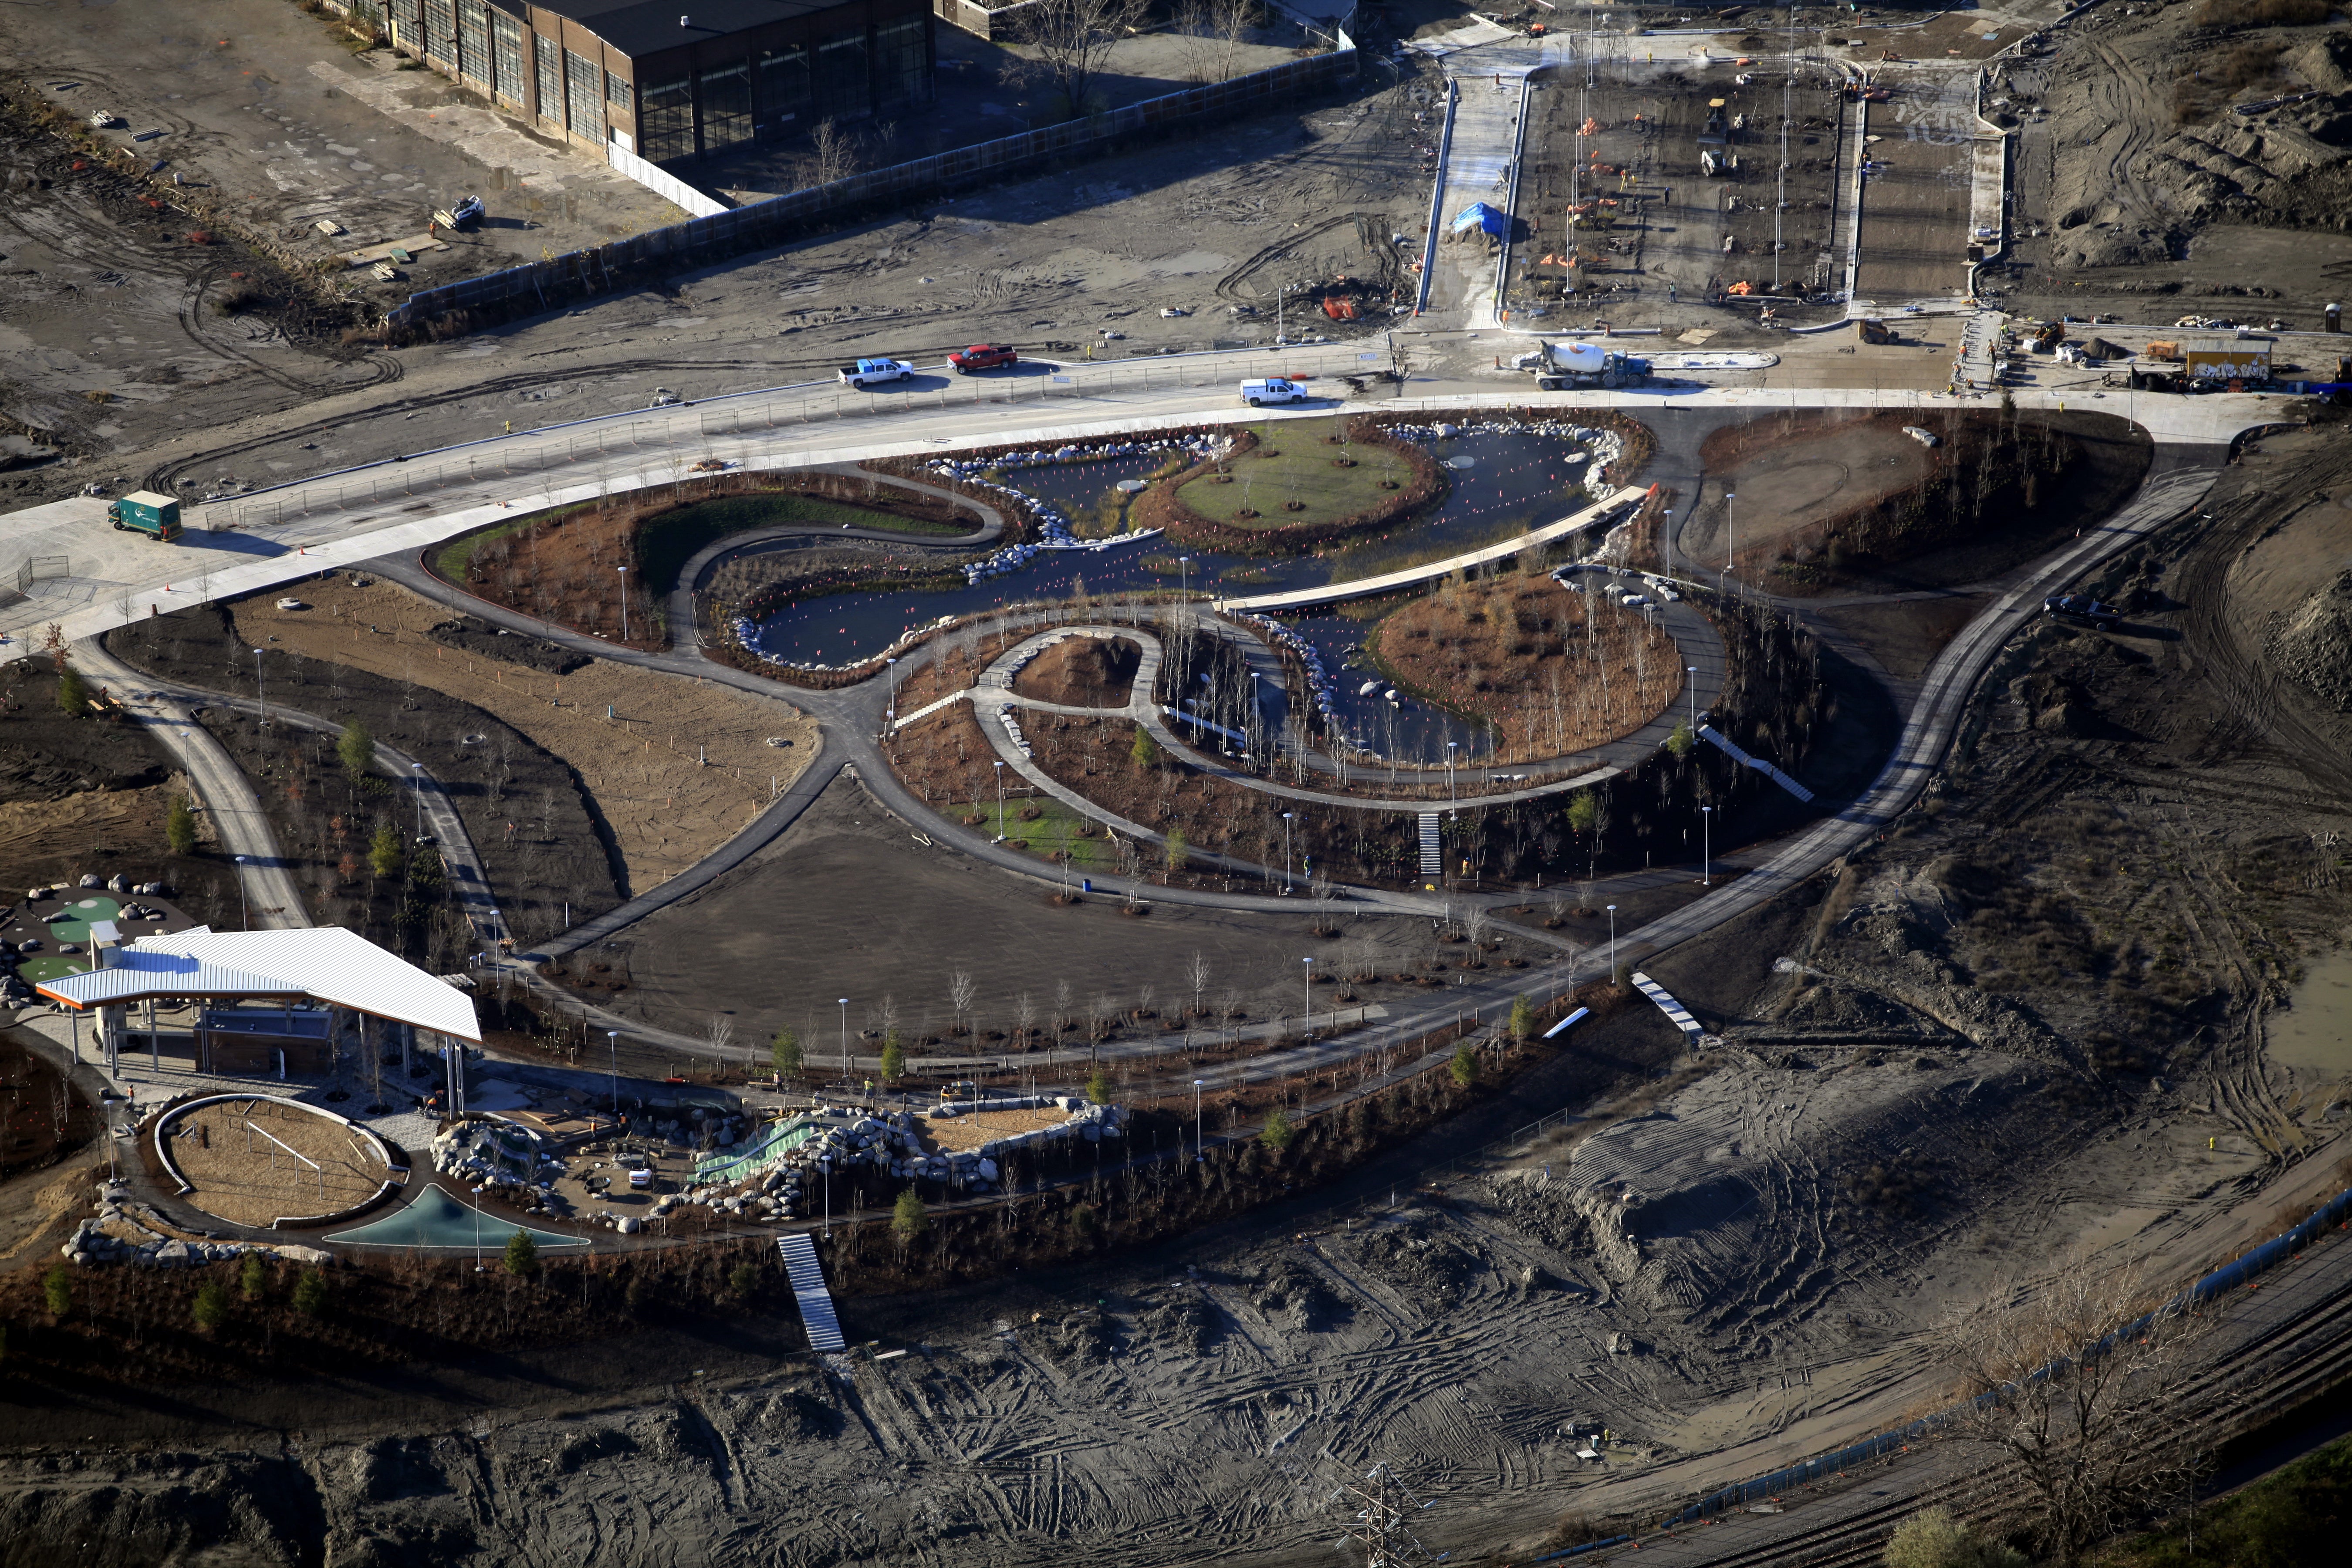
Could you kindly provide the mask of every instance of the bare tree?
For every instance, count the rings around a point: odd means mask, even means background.
[[[723,1014],[714,1014],[709,1019],[707,1028],[707,1037],[715,1058],[723,1061],[730,1053],[736,1030],[733,1019]]]
[[[1961,1401],[1944,1419],[1941,1436],[1994,1450],[2021,1479],[2042,1552],[2063,1568],[2128,1521],[2191,1498],[2202,1455],[2200,1423],[2180,1410],[2181,1392],[2212,1319],[2153,1297],[2136,1268],[2107,1268],[2079,1255],[2029,1288],[1997,1279],[1981,1303],[1942,1324],[1934,1336],[1938,1358],[1958,1377]]]
[[[1484,951],[1491,933],[1492,915],[1486,906],[1477,903],[1470,903],[1464,910],[1461,921],[1463,931],[1474,948]]]
[[[1187,79],[1203,84],[1227,80],[1238,73],[1238,47],[1259,21],[1258,0],[1181,0],[1173,12],[1173,29],[1181,41],[1181,53]]]
[[[1190,959],[1185,973],[1192,995],[1192,1011],[1194,1016],[1200,1015],[1203,1008],[1203,996],[1212,977],[1211,967],[1201,952],[1196,950]]]
[[[1073,1003],[1073,990],[1067,980],[1063,979],[1056,982],[1055,994],[1053,1027],[1057,1035],[1068,1026],[1072,1017]]]
[[[1097,993],[1087,1005],[1088,1036],[1091,1040],[1100,1040],[1108,1034],[1111,1021],[1116,1015],[1116,1001],[1107,993]]]
[[[976,994],[976,984],[969,971],[959,967],[951,970],[949,979],[949,990],[953,1017],[961,1025],[970,1015]]]
[[[829,116],[818,121],[811,132],[811,153],[805,165],[808,185],[823,185],[845,179],[857,173],[860,160],[855,138]]]
[[[1065,119],[1078,119],[1094,110],[1095,79],[1107,69],[1113,47],[1134,29],[1147,12],[1146,0],[1040,0],[1014,14],[1018,18],[1013,39],[1031,51],[1024,59],[1024,71],[1048,83],[1063,100]]]
[[[1015,1016],[1017,1031],[1021,1043],[1025,1047],[1030,1037],[1036,1019],[1036,1011],[1031,994],[1025,990],[1018,994],[1015,1004]]]

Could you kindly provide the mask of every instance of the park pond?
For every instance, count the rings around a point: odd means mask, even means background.
[[[1076,542],[1068,548],[1032,549],[971,582],[942,591],[876,591],[814,595],[784,603],[751,627],[756,650],[779,662],[842,668],[871,659],[925,626],[1014,605],[1182,589],[1200,598],[1233,597],[1356,581],[1477,549],[1556,521],[1581,503],[1573,489],[1587,471],[1593,444],[1559,427],[1505,426],[1420,434],[1421,445],[1448,470],[1449,489],[1437,504],[1386,531],[1286,560],[1175,548],[1160,536],[1089,542],[1087,533],[1115,533],[1123,524],[1125,497],[1169,461],[1165,449],[1106,455],[1066,449],[1053,460],[992,470],[995,479],[1066,524]],[[1476,725],[1402,695],[1393,706],[1385,698],[1388,683],[1359,695],[1375,671],[1355,668],[1372,621],[1326,612],[1284,620],[1317,649],[1332,681],[1331,704],[1339,727],[1362,748],[1407,761],[1443,762],[1448,740],[1475,756],[1486,744]]]

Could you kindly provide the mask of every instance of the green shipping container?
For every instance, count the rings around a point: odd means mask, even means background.
[[[175,541],[183,533],[177,499],[142,490],[127,495],[109,507],[109,519],[117,530],[138,531],[163,542]]]

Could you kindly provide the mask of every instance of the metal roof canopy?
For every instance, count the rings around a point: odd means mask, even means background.
[[[324,928],[217,933],[206,928],[151,936],[110,951],[106,967],[36,984],[38,994],[79,1009],[164,998],[253,997],[306,998],[478,1043],[480,1039],[473,1002],[465,993],[343,928]]]

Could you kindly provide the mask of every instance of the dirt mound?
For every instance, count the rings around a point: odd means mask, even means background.
[[[2268,639],[2266,654],[2276,668],[2339,710],[2352,712],[2352,569],[2339,574],[2330,584],[2307,597],[2277,626]]]
[[[1082,707],[1122,708],[1127,704],[1140,656],[1139,646],[1127,639],[1072,637],[1043,651],[1013,678],[1013,689],[1021,695],[1039,700]]]
[[[1267,1268],[1250,1289],[1252,1305],[1277,1326],[1292,1331],[1318,1331],[1330,1328],[1345,1309],[1317,1274],[1297,1260],[1285,1258]]]
[[[1216,1320],[1205,1302],[1193,1296],[1156,1304],[1146,1310],[1139,1320],[1139,1327],[1147,1337],[1196,1356],[1207,1353],[1217,1339]]]
[[[1372,1230],[1357,1247],[1357,1256],[1364,1267],[1434,1308],[1449,1308],[1461,1303],[1476,1279],[1491,1269],[1487,1259],[1449,1237],[1432,1233],[1425,1225],[1408,1220]]]
[[[1079,1308],[1055,1321],[1037,1325],[1029,1336],[1029,1343],[1055,1363],[1089,1367],[1102,1365],[1116,1352],[1118,1330],[1113,1320],[1095,1306]]]
[[[519,636],[493,627],[474,617],[462,616],[430,626],[426,634],[434,642],[478,657],[492,658],[555,675],[568,674],[591,663],[591,658],[543,638]]]

